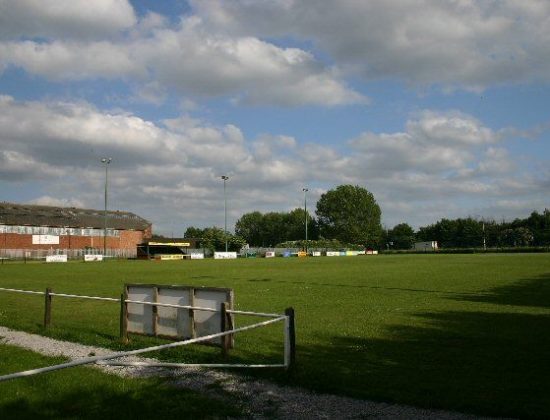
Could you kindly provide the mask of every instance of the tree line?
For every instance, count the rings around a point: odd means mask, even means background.
[[[339,244],[343,246],[353,245],[368,246],[376,246],[382,236],[383,230],[381,224],[381,211],[372,193],[359,186],[347,185],[341,185],[323,194],[316,204],[315,217],[303,208],[296,208],[288,212],[271,212],[263,213],[256,211],[244,214],[235,224],[235,234],[226,234],[217,228],[210,228],[202,229],[191,227],[186,230],[185,237],[202,238],[209,234],[208,238],[219,237],[218,242],[227,236],[238,243],[238,238],[253,247],[273,247],[293,241],[305,241],[305,229],[307,220],[308,241],[335,244]],[[209,239],[209,243],[215,245],[215,241]]]
[[[304,247],[306,219],[309,246],[364,247],[378,249],[410,249],[416,241],[437,241],[441,248],[463,248],[531,246],[550,246],[550,210],[546,209],[541,213],[533,211],[529,217],[512,221],[479,220],[471,217],[451,220],[444,218],[433,224],[421,227],[416,231],[407,223],[399,223],[389,230],[381,226],[381,210],[372,193],[362,187],[354,185],[341,185],[322,194],[316,205],[315,217],[303,208],[296,208],[288,212],[271,212],[263,213],[255,211],[241,215],[235,226],[235,234],[226,233],[222,229],[215,227],[203,229],[192,227],[187,228],[184,237],[201,238],[201,247],[213,249],[224,249],[226,239],[230,250],[238,250],[245,244],[255,247],[270,247],[296,245]]]
[[[315,244],[319,242],[344,244],[348,245],[357,244],[364,246],[373,245],[377,243],[382,232],[380,208],[371,193],[362,187],[350,185],[342,185],[323,194],[316,204],[316,218],[304,209],[297,208],[289,212],[270,212],[263,214],[257,211],[243,215],[237,222],[235,228],[235,233],[243,238],[252,246],[271,247],[292,242],[298,242],[305,245],[305,228],[307,219],[307,228],[308,242]]]
[[[446,248],[464,248],[485,246],[489,248],[502,247],[535,246],[550,246],[550,210],[546,209],[541,213],[534,211],[526,218],[522,219],[518,218],[510,222],[504,221],[498,222],[494,220],[479,220],[471,218],[461,218],[453,220],[443,219],[434,224],[419,229],[415,236],[417,240],[437,240],[440,246]]]

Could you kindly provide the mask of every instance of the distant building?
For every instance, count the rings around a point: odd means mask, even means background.
[[[137,245],[152,236],[152,226],[150,222],[130,212],[109,211],[105,214],[103,210],[84,209],[8,203],[2,202],[0,206],[0,248],[2,257],[13,258],[19,258],[24,257],[35,258],[50,254],[66,253],[71,257],[75,257],[85,254],[103,254],[105,220],[107,229],[105,242],[108,256],[134,258],[137,254]]]
[[[434,251],[438,249],[438,245],[437,241],[429,241],[425,242],[418,242],[414,243],[413,249],[415,250],[424,251]]]
[[[154,237],[138,245],[137,250],[137,258],[154,258],[160,255],[181,255],[189,258],[191,251],[199,247],[201,239],[199,238],[176,238]]]

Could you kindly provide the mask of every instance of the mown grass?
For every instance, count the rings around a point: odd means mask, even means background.
[[[486,255],[400,255],[367,257],[218,261],[212,260],[156,263],[144,261],[57,264],[6,264],[0,268],[0,286],[44,291],[48,286],[59,292],[118,297],[124,283],[158,283],[232,287],[235,291],[236,307],[247,310],[281,312],[288,306],[295,307],[297,320],[297,367],[291,374],[270,369],[257,375],[323,392],[481,414],[538,418],[550,416],[550,364],[547,359],[550,352],[550,256],[546,254]],[[54,298],[53,327],[46,332],[42,327],[43,301],[41,297],[0,293],[0,325],[80,342],[118,348],[118,305],[108,303],[68,301]],[[282,348],[280,325],[238,336],[230,360],[252,362],[279,362]],[[162,353],[162,359],[200,361],[219,360],[218,350],[203,345]],[[134,336],[131,346],[143,347],[156,340]],[[239,317],[238,324],[252,322]]]
[[[228,403],[210,399],[195,392],[176,388],[165,383],[159,379],[130,379],[104,373],[89,367],[77,367],[72,369],[0,383],[0,418],[7,419],[73,418],[108,419],[135,418],[221,418],[239,415],[240,411]],[[64,362],[62,358],[47,357],[14,346],[0,345],[0,375],[36,367],[47,366]]]

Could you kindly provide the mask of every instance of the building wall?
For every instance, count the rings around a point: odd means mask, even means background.
[[[27,234],[1,233],[0,236],[0,249],[16,249],[41,250],[58,249],[79,249],[90,248],[103,249],[103,236],[69,236],[63,235],[59,236],[59,244],[33,244],[33,235]],[[147,239],[148,230],[144,231],[120,231],[119,237],[107,236],[106,247],[110,249],[136,249],[138,243],[142,243],[145,237]]]

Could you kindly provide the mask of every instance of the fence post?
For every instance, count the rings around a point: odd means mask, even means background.
[[[285,362],[287,369],[291,369],[294,365],[296,360],[296,347],[295,324],[295,314],[294,309],[292,307],[285,309],[285,315],[288,317],[285,321],[285,334],[286,338],[285,343]]]
[[[195,312],[193,309],[189,309],[188,312],[189,318],[190,338],[196,338],[195,322],[194,317],[195,319]],[[189,288],[189,305],[194,308],[195,302],[195,289],[193,288]]]
[[[227,311],[228,307],[228,303],[224,302],[221,305],[221,332],[224,332],[230,329],[228,321],[228,315]],[[221,336],[222,356],[224,357],[228,356],[230,345],[230,339],[229,335]]]
[[[51,292],[52,294],[52,289],[50,288],[46,288],[45,297],[45,303],[44,324],[44,328],[48,328],[50,326],[51,322],[51,313],[52,299]]]
[[[125,300],[126,293],[122,293],[120,299],[120,338],[123,344],[127,344],[128,342],[127,325],[127,304]]]
[[[157,337],[158,319],[158,306],[154,305],[152,307],[152,324],[153,336]],[[158,287],[153,287],[153,294],[152,299],[154,303],[158,302]]]

